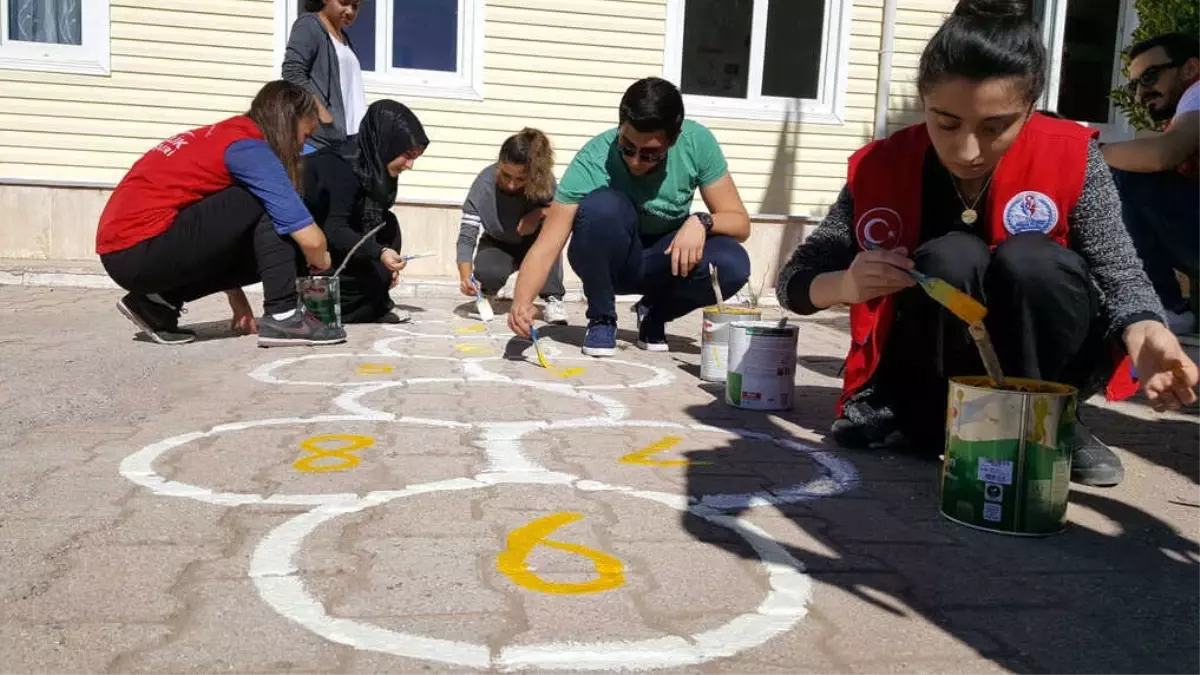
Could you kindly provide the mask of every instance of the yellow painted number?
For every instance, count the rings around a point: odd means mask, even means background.
[[[394,368],[390,365],[379,363],[366,363],[361,365],[356,369],[356,373],[360,375],[368,375],[389,374],[394,372]]]
[[[350,453],[373,446],[375,441],[370,437],[358,435],[332,434],[312,437],[300,443],[300,447],[310,454],[300,458],[292,464],[295,469],[304,472],[323,472],[348,470],[360,463],[360,457]],[[326,463],[329,459],[339,460],[335,463]],[[328,447],[335,443],[337,447]]]
[[[666,460],[652,459],[654,455],[670,450],[683,441],[683,437],[673,436],[667,436],[647,446],[621,457],[619,461],[623,463],[657,466],[709,465],[713,463],[706,461],[674,460]]]
[[[484,325],[477,324],[452,330],[454,334],[462,335],[483,333],[488,328]]]
[[[555,367],[550,369],[552,373],[562,378],[570,378],[581,374],[585,372],[585,369],[580,367]]]
[[[580,520],[583,516],[579,513],[561,512],[540,518],[510,532],[507,538],[507,548],[497,556],[497,569],[519,586],[531,590],[551,594],[564,595],[597,593],[617,588],[624,584],[623,565],[620,560],[608,554],[580,545],[545,539],[549,534],[563,526]],[[598,576],[590,581],[574,583],[550,582],[542,579],[529,569],[526,559],[538,544],[584,557],[590,560]]]

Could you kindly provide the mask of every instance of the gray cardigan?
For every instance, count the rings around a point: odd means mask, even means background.
[[[315,13],[308,13],[300,16],[293,25],[290,33],[282,66],[282,78],[303,87],[316,96],[333,117],[333,123],[321,125],[309,139],[310,143],[318,148],[334,145],[347,137],[345,105],[341,93],[338,60],[331,36]]]

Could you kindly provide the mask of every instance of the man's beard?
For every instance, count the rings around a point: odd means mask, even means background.
[[[1174,101],[1170,102],[1166,105],[1156,108],[1146,105],[1147,110],[1152,120],[1161,123],[1169,120],[1174,117],[1178,102],[1178,98]],[[1155,100],[1167,101],[1165,96]]]

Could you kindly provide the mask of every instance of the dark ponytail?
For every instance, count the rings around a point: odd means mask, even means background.
[[[499,155],[499,162],[523,166],[527,168],[527,179],[524,191],[526,197],[533,203],[548,203],[554,198],[554,183],[553,170],[555,162],[554,150],[547,136],[540,130],[527,127],[507,139],[502,145]]]
[[[938,84],[950,78],[961,77],[977,82],[1000,77],[1015,77],[1021,80],[1025,99],[1031,104],[1041,96],[1046,82],[1046,54],[1040,31],[1025,4],[1019,0],[960,0],[952,13],[926,46],[920,60],[918,80],[919,91],[923,96]]]

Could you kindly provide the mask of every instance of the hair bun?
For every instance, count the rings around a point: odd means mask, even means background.
[[[953,15],[960,17],[1000,19],[1011,18],[1024,18],[1028,16],[1029,10],[1026,3],[1019,0],[960,0],[953,11]]]

